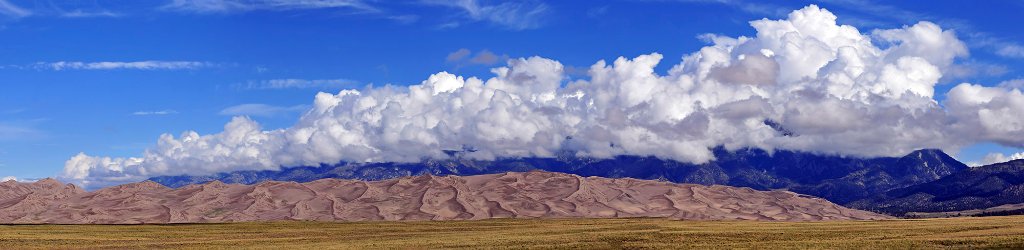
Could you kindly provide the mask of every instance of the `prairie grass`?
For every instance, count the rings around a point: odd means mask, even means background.
[[[342,223],[298,221],[208,224],[136,225],[0,225],[0,249],[41,248],[86,249],[105,248],[224,248],[269,249],[290,248],[313,249],[431,249],[438,248],[537,249],[574,248],[587,249],[688,248],[711,249],[751,248],[756,249],[783,249],[830,248],[834,249],[923,248],[1024,248],[1024,216],[872,221],[799,222],[705,221],[679,221],[649,218],[625,219],[502,219],[475,221],[369,222]]]

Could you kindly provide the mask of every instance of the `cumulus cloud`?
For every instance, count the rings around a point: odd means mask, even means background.
[[[594,63],[582,79],[568,79],[565,66],[554,60],[538,57],[510,59],[506,66],[493,69],[493,78],[460,77],[446,72],[435,73],[417,85],[372,87],[317,94],[311,106],[291,128],[264,131],[254,120],[236,116],[220,133],[204,135],[189,131],[176,137],[167,133],[139,157],[117,158],[78,154],[66,162],[63,179],[89,186],[134,181],[157,175],[204,174],[245,169],[276,169],[282,166],[309,165],[343,162],[417,161],[427,158],[446,158],[444,150],[473,149],[466,157],[489,159],[504,157],[551,157],[562,151],[588,157],[611,157],[617,155],[641,155],[697,163],[715,160],[710,148],[722,145],[729,149],[752,147],[769,150],[782,149],[865,157],[902,155],[921,148],[939,148],[950,151],[985,140],[1019,148],[1024,145],[1024,97],[1019,90],[966,83],[953,87],[942,104],[935,99],[935,85],[956,58],[967,57],[967,50],[953,32],[926,21],[897,29],[862,32],[855,27],[837,24],[833,13],[813,5],[792,12],[783,20],[762,19],[750,22],[757,34],[751,37],[705,37],[712,44],[685,56],[664,75],[654,71],[664,57],[657,53]]]
[[[1024,114],[1024,96],[1020,89],[1008,89],[1000,87],[987,87],[979,85],[963,83],[953,88],[947,94],[946,106],[950,114],[959,121],[951,128],[956,135],[988,141],[996,142],[1007,146],[1024,147],[1024,116],[1019,114]]]
[[[66,61],[50,62],[39,62],[33,65],[32,68],[39,69],[46,69],[59,71],[66,70],[111,70],[122,69],[145,70],[187,70],[211,67],[216,65],[208,62],[184,61],[151,61],[139,61],[123,62],[117,61],[95,62]]]
[[[254,116],[271,117],[296,112],[300,112],[309,108],[307,105],[299,105],[287,107],[276,106],[264,104],[242,104],[226,108],[219,112],[221,115],[238,116]]]
[[[740,55],[735,63],[727,66],[714,68],[710,72],[710,76],[720,82],[726,83],[749,84],[774,84],[779,70],[779,64],[768,56],[760,53],[755,53],[748,55]]]

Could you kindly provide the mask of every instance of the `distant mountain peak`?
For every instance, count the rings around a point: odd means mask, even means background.
[[[32,183],[31,184],[39,186],[48,186],[57,187],[64,186],[64,183],[52,178],[45,178],[39,180]]]
[[[942,177],[969,169],[970,167],[958,161],[953,157],[938,149],[921,149],[913,152],[901,158],[896,167],[901,169],[895,169],[891,172],[899,174],[903,176],[915,176],[912,178],[918,178],[929,181],[936,180]]]
[[[784,127],[783,126],[782,124],[771,119],[765,119],[762,123],[768,126],[780,134],[787,137],[793,137],[798,136],[797,134],[790,130]]]
[[[930,157],[934,158],[953,159],[953,157],[947,154],[941,149],[920,149],[913,151],[905,157],[915,156],[919,158],[926,158]]]

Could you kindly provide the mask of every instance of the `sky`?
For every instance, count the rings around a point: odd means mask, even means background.
[[[846,0],[759,2],[734,0],[628,1],[506,1],[214,0],[95,1],[83,0],[0,0],[0,175],[25,180],[52,177],[83,184],[108,185],[163,174],[186,174],[343,161],[406,161],[439,155],[439,150],[458,146],[482,149],[477,157],[542,156],[565,147],[593,156],[643,154],[691,162],[709,161],[705,148],[716,144],[811,151],[858,156],[877,156],[921,148],[941,148],[965,162],[979,164],[1024,157],[1024,125],[1015,113],[1024,109],[1019,89],[1024,87],[1024,33],[1019,26],[1024,1],[938,2]],[[834,59],[842,46],[856,48],[865,66],[834,65],[835,72],[876,71],[881,77],[854,81],[852,90],[833,90],[839,76],[806,74],[800,68],[818,69]],[[819,39],[829,49],[823,53],[780,51],[788,40],[770,20],[789,20],[801,36]],[[800,139],[780,138],[759,121],[770,118],[803,135]],[[736,119],[734,103],[748,106],[765,101],[761,114]],[[573,104],[575,92],[589,96],[616,95],[614,101]],[[390,133],[385,123],[393,110],[402,127]],[[890,119],[896,130],[881,129],[872,119]],[[809,86],[820,86],[819,94],[839,97],[813,99]],[[815,23],[801,27],[797,10]],[[866,134],[885,136],[893,141],[861,139]],[[629,120],[646,119],[650,124],[611,119],[617,115]],[[317,131],[333,141],[316,144]],[[854,33],[842,33],[841,24],[857,28]],[[870,40],[849,42],[839,38],[855,36]],[[472,89],[490,101],[469,96]],[[834,15],[834,25],[818,17]],[[764,20],[762,27],[751,27],[755,20]],[[622,86],[650,86],[645,91]],[[861,114],[852,118],[832,112]],[[628,138],[655,138],[636,142]]]

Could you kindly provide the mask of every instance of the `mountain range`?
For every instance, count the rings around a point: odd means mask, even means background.
[[[327,178],[305,183],[272,181],[265,181],[254,185],[228,184],[218,181],[189,185],[174,189],[149,181],[121,185],[88,192],[72,184],[64,184],[50,178],[32,183],[9,181],[0,184],[0,223],[115,224],[223,222],[290,220],[344,221],[387,220],[460,220],[498,218],[570,218],[657,217],[694,220],[753,220],[786,221],[852,220],[886,219],[890,217],[874,213],[842,207],[826,200],[785,191],[765,191],[716,185],[710,186],[624,178],[583,177],[569,174],[537,171],[469,176],[444,176],[424,175],[377,181],[364,181]]]
[[[944,212],[983,209],[1009,204],[1015,204],[1024,203],[1024,160],[1015,160],[1007,162],[972,168],[954,173],[934,181],[891,190],[860,200],[846,204],[852,207],[893,214],[901,215],[911,212]]]
[[[537,170],[613,178],[625,177],[707,185],[724,185],[751,188],[757,190],[786,190],[824,198],[839,204],[847,204],[893,190],[931,182],[970,168],[939,150],[919,150],[902,157],[861,158],[825,155],[783,150],[771,152],[758,149],[744,149],[732,151],[720,147],[713,150],[716,160],[703,164],[693,164],[661,159],[654,157],[622,156],[606,159],[578,157],[568,151],[553,158],[520,158],[488,161],[463,158],[459,152],[451,152],[451,158],[439,160],[431,159],[413,163],[344,163],[329,165],[285,168],[275,171],[240,171],[204,176],[166,176],[149,179],[172,188],[218,180],[227,183],[253,184],[268,180],[305,182],[326,178],[377,180],[426,174],[439,175],[472,175]]]
[[[451,158],[439,160],[431,159],[413,163],[344,163],[329,165],[285,168],[274,171],[239,171],[206,176],[166,176],[149,179],[171,187],[202,183],[216,180],[228,183],[252,184],[267,180],[288,181],[309,181],[325,178],[375,180],[427,174],[438,175],[468,175],[538,170],[614,178],[625,177],[686,183],[747,187],[757,190],[785,190],[824,198],[845,206],[899,216],[911,213],[948,212],[989,208],[1002,205],[1024,203],[1024,161],[1020,160],[977,167],[969,167],[939,150],[929,149],[915,151],[902,157],[863,158],[825,155],[783,150],[772,152],[756,149],[744,149],[732,151],[717,147],[714,151],[716,160],[703,164],[692,164],[660,159],[655,157],[619,156],[608,159],[577,157],[567,152],[551,158],[519,158],[488,161],[463,158],[460,152],[451,152]]]

